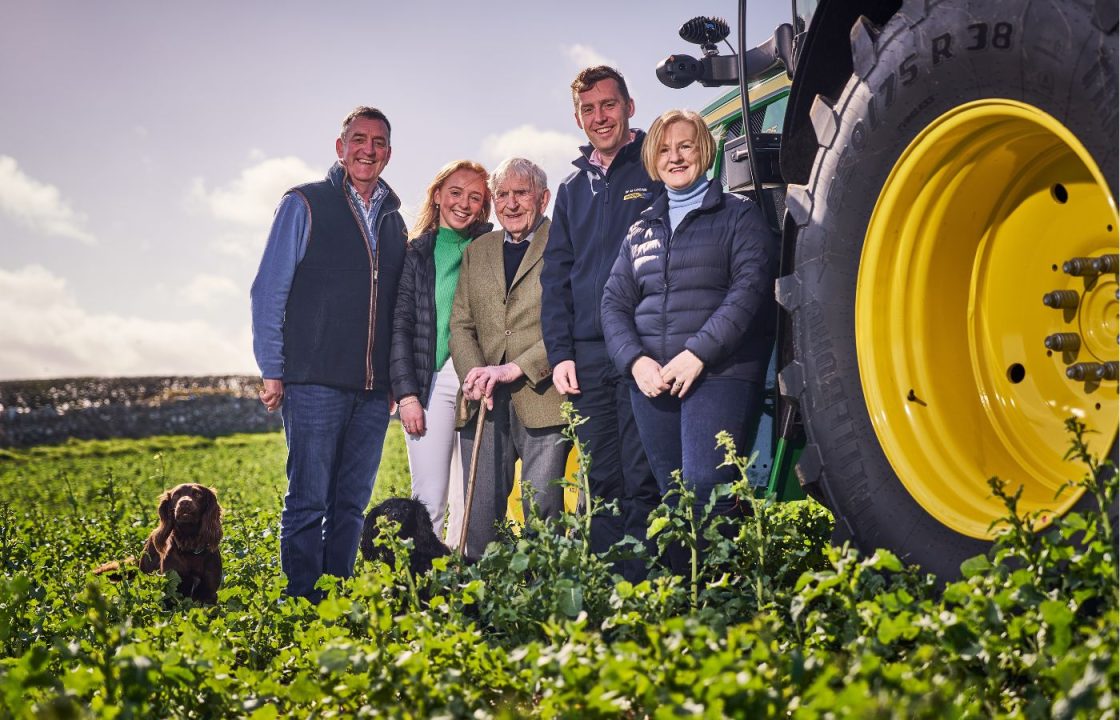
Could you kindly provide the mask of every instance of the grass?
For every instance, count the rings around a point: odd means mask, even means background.
[[[286,486],[285,468],[286,448],[282,432],[252,434],[240,434],[212,439],[193,436],[164,436],[141,439],[75,440],[59,445],[0,451],[0,504],[27,503],[52,508],[104,502],[114,491],[126,492],[133,507],[149,506],[154,519],[155,499],[161,491],[178,483],[197,482],[218,489],[225,510],[235,517],[246,508],[279,512]],[[410,480],[403,433],[395,419],[390,424],[374,489],[372,504],[388,497],[410,494]]]

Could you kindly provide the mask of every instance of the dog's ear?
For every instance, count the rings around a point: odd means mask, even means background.
[[[162,554],[166,551],[166,544],[174,528],[174,496],[178,487],[164,491],[159,497],[158,506],[159,523],[150,537],[158,552]]]
[[[412,507],[413,511],[412,520],[415,529],[419,530],[422,528],[431,528],[432,523],[429,511],[425,503],[417,498],[413,498]]]
[[[166,490],[158,497],[158,513],[161,525],[174,525],[174,510],[175,494],[180,486]]]
[[[202,512],[198,535],[199,545],[212,552],[216,551],[223,534],[221,520],[222,510],[217,499],[217,491],[213,488],[201,486],[197,487],[202,491],[204,508]]]

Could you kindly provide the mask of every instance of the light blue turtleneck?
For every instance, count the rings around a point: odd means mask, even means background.
[[[691,210],[699,207],[709,186],[709,179],[703,175],[689,187],[679,190],[667,187],[668,195],[669,219],[671,228],[674,232],[685,215]]]

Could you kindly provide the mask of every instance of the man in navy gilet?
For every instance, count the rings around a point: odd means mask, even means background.
[[[389,419],[388,365],[394,305],[405,252],[406,232],[398,198],[380,176],[391,156],[389,119],[378,109],[359,106],[344,121],[336,146],[338,160],[324,180],[293,188],[281,199],[251,293],[254,353],[265,385],[260,398],[269,411],[281,409],[288,449],[287,468],[288,484],[281,521],[281,567],[288,579],[287,594],[318,601],[323,595],[314,585],[323,573],[344,578],[352,575],[365,509],[371,495]]]

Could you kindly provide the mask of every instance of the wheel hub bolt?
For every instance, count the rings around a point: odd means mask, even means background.
[[[1055,290],[1047,293],[1043,297],[1043,303],[1048,307],[1056,309],[1067,308],[1076,308],[1079,303],[1079,296],[1077,292],[1073,290]]]
[[[1101,256],[1094,259],[1093,264],[1094,269],[1098,274],[1111,273],[1117,273],[1120,268],[1120,255],[1114,253]]]
[[[1116,361],[1109,361],[1100,365],[1097,369],[1097,378],[1101,380],[1116,380],[1120,375],[1120,364]]]
[[[1045,338],[1044,343],[1046,348],[1053,351],[1076,351],[1080,348],[1081,342],[1080,336],[1076,333],[1054,333]]]
[[[1096,258],[1082,257],[1076,257],[1064,262],[1062,266],[1063,272],[1072,276],[1093,276],[1099,274],[1099,271],[1095,269],[1095,264]]]
[[[1066,374],[1069,379],[1078,381],[1085,380],[1096,379],[1098,370],[1101,366],[1097,363],[1093,362],[1082,362],[1073,364],[1067,367]]]

